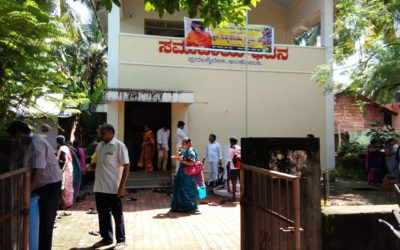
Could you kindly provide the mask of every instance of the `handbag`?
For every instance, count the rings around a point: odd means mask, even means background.
[[[204,186],[198,186],[197,188],[198,194],[200,199],[205,199],[207,195],[206,187]]]
[[[200,173],[204,170],[204,164],[200,161],[194,161],[196,162],[192,165],[194,166],[185,166],[184,171],[185,174],[190,176],[193,175]]]

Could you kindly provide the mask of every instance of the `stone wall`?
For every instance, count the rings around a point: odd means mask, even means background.
[[[326,208],[322,209],[322,231],[322,249],[327,250],[375,250],[380,249],[391,250],[400,249],[399,241],[389,229],[389,228],[378,222],[378,219],[383,219],[389,222],[397,228],[395,217],[392,213],[392,209],[398,209],[398,206],[386,205],[380,206],[347,206]]]
[[[371,123],[384,124],[384,114],[380,108],[376,107],[372,104],[367,104],[364,106],[366,113],[364,116],[359,107],[356,103],[356,98],[352,96],[342,95],[337,94],[335,96],[334,123],[335,133],[338,133],[340,128],[341,133],[348,131],[358,131],[363,130],[369,128]]]

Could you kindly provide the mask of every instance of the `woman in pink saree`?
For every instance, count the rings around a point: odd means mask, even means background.
[[[65,140],[64,136],[58,136],[57,139],[58,148],[57,157],[59,161],[61,169],[63,174],[62,185],[61,208],[65,209],[73,205],[74,194],[73,183],[73,169],[72,156],[69,147],[65,144]]]
[[[142,151],[137,165],[142,168],[144,168],[145,172],[150,172],[154,170],[153,165],[153,161],[155,150],[155,140],[154,133],[153,133],[148,125],[144,126],[145,131],[143,139],[142,147]]]

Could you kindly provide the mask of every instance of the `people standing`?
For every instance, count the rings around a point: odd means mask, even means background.
[[[73,176],[73,161],[72,154],[70,150],[70,147],[66,144],[64,135],[58,135],[56,141],[58,146],[57,157],[62,173],[62,185],[61,189],[62,191],[61,204],[61,208],[65,209],[71,207],[73,204],[74,199]]]
[[[208,182],[209,186],[212,182],[217,182],[218,171],[218,167],[222,165],[222,155],[220,143],[216,142],[216,135],[214,134],[210,134],[209,137],[209,142],[206,147],[205,152],[205,154],[203,158],[203,163],[207,160],[208,178]]]
[[[66,145],[69,147],[71,154],[72,158],[73,172],[73,191],[74,189],[73,196],[73,201],[75,202],[79,196],[80,187],[81,179],[81,165],[79,155],[78,153],[73,146],[73,145],[70,141],[66,141]]]
[[[238,141],[235,137],[231,137],[230,140],[230,145],[231,145],[228,152],[228,164],[227,162],[228,179],[227,184],[228,188],[228,192],[230,192],[229,184],[229,180],[231,181],[232,185],[232,200],[235,201],[236,197],[236,191],[237,193],[236,187],[237,181],[240,177],[240,160],[237,159],[240,158],[241,148],[237,143]]]
[[[367,147],[366,158],[366,167],[368,175],[368,184],[376,183],[379,182],[381,169],[380,171],[381,164],[381,160],[380,149],[378,140],[374,139],[372,139]]]
[[[182,145],[182,141],[186,136],[186,135],[183,130],[185,125],[186,124],[182,121],[178,121],[176,133],[176,147],[177,151],[179,151]],[[177,174],[180,164],[180,162],[178,161],[176,161],[176,172]]]
[[[192,166],[199,159],[192,145],[190,138],[185,137],[182,141],[182,150],[176,152],[175,158],[180,164],[174,183],[172,199],[171,200],[171,212],[196,212],[198,208],[196,196],[196,190],[195,186],[193,182],[193,176],[185,175],[184,170],[185,166]]]
[[[86,160],[85,156],[86,157],[83,149],[81,146],[80,142],[77,140],[76,139],[73,143],[73,147],[77,156],[78,156],[79,161],[80,165],[80,169],[79,171],[81,175],[81,177],[79,183],[78,183],[76,192],[77,194],[77,201],[81,201],[80,189],[83,182],[83,178],[82,174],[85,173]]]
[[[101,140],[96,149],[96,163],[90,166],[95,169],[95,178],[94,189],[96,202],[96,206],[98,213],[100,233],[102,240],[93,245],[94,248],[99,248],[113,243],[113,231],[111,221],[111,213],[115,222],[116,237],[117,243],[114,249],[122,249],[126,246],[126,242],[124,221],[121,198],[126,195],[125,184],[129,174],[130,165],[128,152],[125,145],[114,137],[115,131],[113,125],[107,124],[100,127],[100,136]]]
[[[32,154],[30,159],[31,175],[31,190],[32,194],[37,194],[40,198],[38,202],[39,208],[39,250],[50,250],[52,246],[52,241],[54,222],[55,220],[61,194],[61,186],[62,174],[57,159],[51,146],[46,140],[35,134],[34,135],[28,125],[20,121],[13,121],[6,130],[11,136],[20,137],[31,137],[32,141]]]
[[[73,142],[73,146],[76,151],[77,154],[80,162],[81,170],[84,171],[86,163],[86,157],[83,149],[80,143],[80,141],[76,140]]]
[[[154,169],[153,164],[153,160],[155,148],[155,142],[154,133],[147,124],[143,126],[145,131],[143,137],[143,141],[141,145],[142,149],[141,155],[137,165],[142,168],[144,168],[145,172],[152,172]]]
[[[399,164],[398,159],[396,159],[396,154],[398,149],[397,145],[396,147],[397,141],[393,138],[389,138],[385,144],[385,158],[388,175],[393,179],[400,181],[400,177]]]
[[[158,130],[157,133],[158,156],[157,166],[159,170],[167,171],[166,170],[168,169],[166,169],[168,161],[168,155],[169,147],[168,142],[169,144],[170,131],[168,127],[164,126]]]

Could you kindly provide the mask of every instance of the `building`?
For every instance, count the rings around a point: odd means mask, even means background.
[[[35,133],[40,135],[46,139],[55,151],[57,147],[56,139],[59,134],[65,135],[68,140],[74,140],[74,130],[76,126],[77,120],[76,112],[75,107],[62,108],[63,105],[61,101],[63,98],[63,94],[48,94],[37,99],[36,100],[36,107],[22,108],[16,111],[17,115],[23,117],[35,117],[36,123],[32,125],[32,128]]]
[[[367,130],[373,126],[380,126],[387,125],[392,126],[392,118],[397,116],[397,112],[390,108],[377,103],[366,97],[361,95],[354,96],[343,93],[335,94],[334,119],[335,134],[342,134],[347,132]]]
[[[394,112],[396,114],[392,114],[391,119],[391,126],[399,132],[400,130],[400,116],[398,115],[400,112],[400,99],[399,101],[397,97],[395,98],[395,102],[390,104],[385,105],[385,107]]]
[[[334,117],[335,145],[335,150],[339,149],[340,145],[342,144],[342,140],[347,141],[357,138],[366,133],[366,131],[373,127],[381,127],[385,125],[388,125],[396,128],[396,124],[399,124],[398,110],[396,110],[393,103],[385,106],[375,102],[368,98],[362,95],[351,95],[345,91],[335,94]],[[368,137],[366,137],[367,141]]]
[[[107,120],[116,127],[116,137],[127,143],[129,150],[137,151],[144,123],[149,124],[155,131],[165,123],[171,127],[171,145],[175,145],[175,131],[177,122],[182,119],[186,124],[185,131],[192,138],[194,145],[202,156],[209,133],[215,133],[221,145],[228,145],[230,136],[245,137],[305,137],[308,133],[320,138],[321,151],[321,164],[323,169],[334,169],[334,156],[333,95],[324,95],[323,89],[311,79],[312,73],[317,65],[323,64],[331,60],[333,43],[331,35],[333,30],[333,0],[263,0],[249,14],[249,24],[262,24],[274,26],[276,49],[274,55],[269,56],[232,53],[215,53],[185,50],[183,43],[183,19],[187,13],[166,14],[161,20],[157,13],[149,13],[144,11],[144,1],[134,1],[122,0],[120,9],[114,5],[110,14],[101,9],[98,13],[104,29],[108,33],[109,67],[108,87],[104,95],[107,106]],[[321,47],[293,46],[293,38],[311,26],[321,23]],[[249,61],[246,67],[247,56]]]

